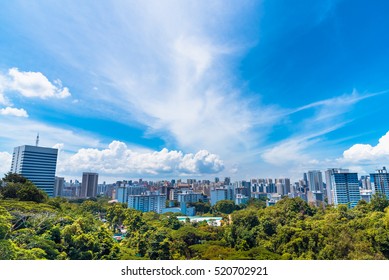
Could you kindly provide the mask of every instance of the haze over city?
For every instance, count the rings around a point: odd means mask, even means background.
[[[363,176],[389,163],[389,136],[386,107],[389,97],[389,40],[388,2],[375,0],[374,4],[359,0],[300,1],[294,4],[281,0],[231,2],[221,1],[127,1],[81,2],[15,1],[2,3],[0,13],[0,174],[10,171],[13,148],[22,145],[35,145],[36,134],[40,134],[40,146],[59,148],[57,175],[68,179],[79,178],[84,171],[98,172],[101,180],[112,181],[130,178],[153,178],[158,179],[231,177],[235,180],[265,177],[298,179],[308,170],[336,167],[347,168]]]

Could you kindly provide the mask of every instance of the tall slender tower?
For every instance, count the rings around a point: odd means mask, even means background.
[[[39,145],[39,134],[38,132],[36,139],[36,147],[40,146]]]

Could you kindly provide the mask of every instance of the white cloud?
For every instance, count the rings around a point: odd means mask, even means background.
[[[5,105],[8,107],[0,109],[0,115],[6,115],[20,117],[28,117],[28,114],[26,110],[22,108],[14,108],[10,98],[11,92],[16,92],[28,98],[39,98],[43,99],[52,98],[57,98],[61,99],[69,97],[71,95],[68,88],[62,86],[62,82],[59,80],[55,80],[52,84],[41,72],[24,72],[20,71],[16,68],[10,68],[7,74],[0,74],[0,105]]]
[[[220,172],[224,167],[223,163],[218,156],[202,150],[194,154],[184,154],[180,151],[170,151],[165,148],[160,151],[148,152],[139,152],[131,150],[122,142],[118,141],[114,141],[105,149],[80,149],[76,154],[70,155],[62,160],[59,164],[58,172],[65,174],[77,174],[86,171],[93,171],[108,175],[140,175],[144,174],[151,175],[158,175],[199,174],[207,174]]]
[[[254,127],[261,126],[261,134],[281,118],[268,113],[274,108],[243,97],[241,85],[236,86],[236,77],[230,72],[231,67],[253,42],[238,43],[237,37],[231,38],[231,31],[240,39],[244,39],[244,33],[238,31],[246,28],[238,11],[251,11],[253,6],[260,3],[246,2],[236,8],[221,1],[215,1],[211,3],[171,1],[158,1],[118,2],[94,5],[83,3],[76,6],[69,5],[65,7],[54,2],[45,7],[36,5],[31,10],[25,11],[27,20],[34,22],[34,28],[28,32],[34,42],[48,50],[75,69],[82,71],[83,75],[90,74],[89,90],[95,87],[99,90],[80,92],[80,100],[87,100],[90,111],[101,110],[105,116],[124,123],[137,122],[148,127],[147,133],[164,138],[171,145],[184,150],[195,151],[203,149],[231,158],[245,153],[249,154],[252,147],[257,145],[264,139],[258,136]],[[36,32],[40,26],[45,27],[46,32]],[[107,110],[114,112],[108,116]],[[44,13],[45,17],[37,16]]]
[[[351,147],[345,151],[344,150],[343,157],[339,160],[342,161],[356,163],[358,162],[363,163],[375,162],[379,163],[386,160],[387,162],[389,159],[389,130],[385,135],[380,138],[377,145],[373,146],[369,144],[356,144]]]
[[[8,72],[8,82],[5,90],[10,90],[15,91],[21,94],[26,97],[31,98],[37,97],[42,99],[53,98],[60,98],[60,99],[68,97],[71,95],[68,88],[62,86],[61,80],[56,80],[52,84],[41,72],[24,72],[20,71],[16,68],[11,68]]]
[[[128,83],[128,76],[140,71],[131,68],[127,65],[122,65],[113,69],[111,66],[104,67],[113,83],[117,85],[120,92],[117,101],[125,99],[121,102],[132,104],[129,108],[132,112],[137,112],[134,117],[139,121],[147,125],[150,133],[172,138],[180,147],[191,150],[204,148],[220,153],[239,150],[239,154],[247,146],[253,145],[255,136],[252,129],[257,119],[262,119],[264,127],[278,121],[261,112],[269,111],[264,107],[258,107],[256,112],[251,111],[247,102],[241,100],[239,92],[230,86],[228,74],[221,68],[221,58],[227,59],[228,52],[226,47],[217,45],[209,38],[202,36],[181,36],[167,40],[169,44],[163,43],[166,54],[171,59],[166,63],[157,65],[162,73],[166,72],[169,75],[159,75],[150,71],[138,74]],[[155,68],[155,62],[141,61],[145,70]]]
[[[223,170],[224,168],[223,162],[219,158],[216,154],[211,154],[205,150],[201,150],[195,154],[187,154],[183,157],[178,169],[185,173],[198,174],[217,173]]]
[[[10,153],[4,152],[0,152],[0,178],[2,178],[2,175],[9,172],[11,169],[12,156]]]
[[[7,82],[5,77],[0,74],[0,105],[10,105],[10,103],[6,97],[4,93],[6,88],[6,84]]]
[[[23,109],[14,108],[10,107],[5,107],[7,108],[0,108],[0,115],[9,115],[19,117],[28,117],[28,116],[27,112]]]
[[[248,41],[240,30],[247,20],[241,18],[242,11],[248,12],[261,1],[245,2],[241,5],[226,5],[224,1],[203,2],[199,1],[174,1],[102,2],[94,6],[82,1],[76,6],[69,5],[65,6],[56,1],[40,6],[35,4],[27,10],[22,10],[25,20],[34,24],[20,25],[33,42],[68,64],[91,81],[80,100],[87,100],[90,111],[101,110],[106,116],[126,123],[136,121],[148,127],[151,134],[163,137],[172,146],[191,151],[205,149],[222,156],[233,169],[251,156],[259,156],[253,150],[262,150],[273,125],[279,122],[286,115],[284,110],[246,98],[252,94],[241,94],[245,89],[243,83],[236,84],[237,77],[229,71],[240,67],[235,63],[253,42],[246,42],[237,46],[236,41]],[[292,164],[302,161],[311,162],[315,160],[307,150],[319,137],[344,125],[348,121],[344,117],[353,104],[369,96],[354,93],[309,104],[293,111],[313,110],[314,114],[309,118],[291,125],[289,136],[265,151],[261,158],[268,163],[277,164],[281,163]],[[196,164],[205,160],[196,161],[193,156],[181,166],[193,171],[200,168]],[[157,167],[150,167],[150,172],[156,171]],[[161,170],[172,167],[163,165]],[[166,151],[171,157],[174,151]],[[160,150],[160,157],[166,153]],[[107,116],[106,111],[114,112]]]

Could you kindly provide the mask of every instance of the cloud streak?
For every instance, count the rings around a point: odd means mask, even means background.
[[[356,91],[305,105],[295,108],[285,108],[272,104],[262,103],[258,92],[252,92],[242,79],[248,76],[239,73],[242,59],[255,44],[260,44],[258,30],[244,33],[248,26],[260,26],[261,1],[246,1],[237,5],[230,5],[222,1],[201,2],[192,1],[107,1],[96,3],[84,1],[72,6],[53,1],[44,5],[32,3],[17,7],[20,22],[15,29],[28,38],[36,48],[56,60],[66,71],[67,77],[62,79],[65,84],[77,84],[78,88],[72,92],[76,99],[66,108],[87,118],[98,116],[145,129],[145,135],[162,138],[168,148],[157,151],[135,151],[116,142],[107,148],[90,135],[77,138],[74,130],[58,129],[38,123],[18,124],[19,128],[26,128],[30,135],[35,134],[27,125],[39,125],[33,129],[51,133],[50,145],[64,143],[64,148],[72,150],[76,155],[67,154],[67,158],[75,164],[76,159],[89,167],[107,172],[110,166],[105,166],[100,159],[106,156],[113,165],[112,173],[137,173],[134,162],[139,164],[139,169],[148,174],[160,174],[164,172],[193,174],[234,170],[239,174],[238,167],[248,163],[257,171],[257,165],[265,164],[287,167],[302,163],[313,163],[325,156],[323,151],[314,155],[314,150],[324,146],[327,135],[353,121],[356,117],[349,114],[357,103],[379,94],[361,94]],[[0,75],[0,104],[7,108],[1,109],[2,115],[23,116],[23,109],[11,108],[13,93],[25,98],[60,99],[71,96],[69,90],[59,81],[51,81],[40,72],[23,72],[11,67],[6,75]],[[287,10],[288,22],[305,26],[318,26],[333,7],[331,0],[323,4],[302,5],[309,9],[295,8],[291,14]],[[285,19],[276,17],[277,35],[286,25]],[[258,63],[252,70],[256,72],[267,71],[259,58]],[[122,132],[127,142],[131,141],[131,129]],[[128,163],[128,168],[121,166],[115,159]],[[18,140],[25,139],[17,131],[13,130]],[[260,91],[262,85],[265,81],[256,82]],[[224,161],[217,165],[219,155]],[[299,10],[305,16],[301,22]],[[92,164],[93,160],[99,163],[96,167]],[[254,17],[250,10],[257,10]],[[71,171],[72,165],[63,170]],[[287,34],[295,29],[289,28]],[[72,140],[75,144],[69,147]]]
[[[12,118],[12,116],[4,116],[0,115],[0,129],[3,133],[0,134],[0,139],[3,143],[2,148],[7,151],[13,151],[14,146],[27,145],[35,145],[35,138],[38,132],[40,135],[40,142],[42,146],[51,147],[59,143],[64,143],[64,148],[69,152],[74,152],[83,147],[100,147],[103,145],[97,137],[79,129],[67,129],[61,128],[38,121],[25,118]]]
[[[296,125],[300,126],[294,134],[265,149],[260,154],[262,160],[269,164],[289,169],[289,174],[294,174],[296,177],[309,169],[315,168],[322,169],[328,168],[328,165],[341,164],[352,159],[358,158],[363,154],[372,154],[375,148],[368,145],[357,145],[344,152],[344,160],[340,161],[335,158],[330,159],[334,148],[329,146],[329,142],[326,139],[326,135],[341,128],[353,120],[346,116],[352,109],[354,105],[363,100],[382,94],[387,92],[374,93],[372,94],[360,94],[354,89],[351,94],[345,94],[332,98],[323,100],[306,105],[290,111],[290,115],[301,112],[309,111],[311,116],[300,120]],[[384,150],[382,144],[378,149],[380,153]],[[323,146],[323,151],[320,150]]]
[[[108,4],[91,5],[83,3],[74,7],[51,3],[44,10],[49,9],[54,13],[40,17],[44,13],[43,8],[35,5],[27,13],[28,22],[33,23],[35,27],[30,34],[32,40],[48,49],[63,61],[89,77],[92,82],[90,88],[98,88],[90,99],[90,92],[80,92],[79,100],[88,100],[91,111],[110,108],[122,108],[108,117],[125,123],[136,122],[148,127],[146,134],[162,137],[170,147],[176,147],[188,151],[196,151],[204,149],[220,154],[229,155],[247,153],[261,141],[256,132],[255,127],[268,128],[281,119],[267,113],[274,108],[243,97],[240,85],[236,86],[236,79],[231,72],[231,68],[248,48],[249,41],[237,44],[236,38],[230,38],[230,31],[246,28],[238,10],[249,12],[254,5],[249,1],[236,8],[219,1],[205,4],[197,1],[190,1],[184,4],[180,1],[146,2],[115,2]],[[35,32],[41,26],[45,26],[47,30],[44,34]],[[104,108],[99,104],[105,104]]]
[[[349,111],[353,105],[363,100],[383,94],[387,93],[389,91],[384,91],[376,93],[361,94],[354,88],[351,94],[345,94],[332,98],[323,100],[306,105],[298,108],[292,111],[291,114],[310,109],[315,109],[316,111],[315,117],[311,121],[317,122],[321,122],[327,120],[327,119],[332,120],[336,117],[345,113]]]

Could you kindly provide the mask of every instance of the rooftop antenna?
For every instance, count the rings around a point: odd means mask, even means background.
[[[38,132],[36,139],[36,146],[40,145],[39,144],[39,134]]]

